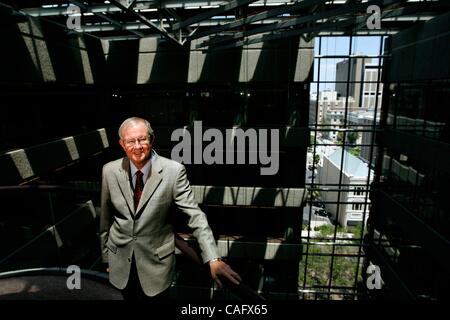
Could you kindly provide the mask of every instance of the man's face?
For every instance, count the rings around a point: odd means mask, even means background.
[[[147,162],[150,157],[152,147],[152,143],[151,138],[148,134],[148,129],[142,121],[137,123],[129,125],[122,130],[122,138],[119,142],[128,157],[138,169],[141,169]]]

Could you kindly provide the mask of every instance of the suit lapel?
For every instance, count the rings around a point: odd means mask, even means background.
[[[162,177],[160,174],[162,170],[160,163],[158,155],[153,163],[152,162],[151,172],[144,186],[143,192],[137,208],[136,213],[138,213],[144,205],[149,199],[153,194],[162,181]]]
[[[123,158],[123,159],[121,167],[119,171],[118,180],[119,186],[130,209],[130,212],[133,212],[134,208],[134,205],[132,192],[130,178],[130,168],[129,159],[127,157]]]

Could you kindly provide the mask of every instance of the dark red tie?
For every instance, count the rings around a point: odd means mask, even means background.
[[[136,182],[134,190],[134,203],[135,209],[136,211],[141,197],[144,186],[143,178],[143,174],[142,172],[138,170],[136,173]]]

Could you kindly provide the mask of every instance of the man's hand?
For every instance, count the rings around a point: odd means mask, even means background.
[[[221,282],[219,278],[219,276],[223,276],[227,278],[232,282],[237,285],[242,281],[240,277],[236,272],[232,270],[230,266],[224,262],[219,260],[214,260],[216,261],[210,261],[209,263],[211,274],[212,277],[219,287],[219,289],[223,287]]]

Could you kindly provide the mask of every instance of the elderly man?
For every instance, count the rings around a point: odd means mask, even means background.
[[[100,232],[104,262],[109,264],[109,279],[114,286],[121,290],[125,299],[141,300],[149,297],[158,298],[166,298],[172,279],[175,263],[175,241],[173,227],[168,222],[169,207],[173,203],[189,216],[189,225],[200,246],[203,262],[209,264],[212,277],[221,288],[222,285],[218,276],[225,276],[237,285],[241,279],[238,274],[220,259],[215,241],[205,215],[201,210],[195,200],[187,178],[185,167],[181,164],[158,155],[152,148],[155,140],[155,136],[149,122],[141,118],[134,117],[125,120],[119,128],[119,142],[126,154],[126,157],[108,163],[103,167],[101,202]]]

